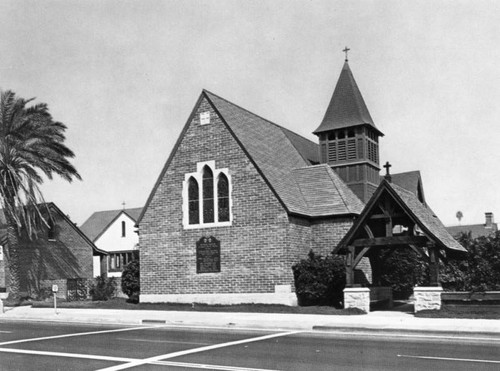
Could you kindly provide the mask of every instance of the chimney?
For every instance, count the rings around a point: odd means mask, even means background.
[[[491,229],[493,228],[494,218],[493,213],[491,212],[486,212],[485,215],[485,228]]]

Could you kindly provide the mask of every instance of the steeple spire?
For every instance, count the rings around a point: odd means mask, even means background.
[[[347,61],[347,51],[350,50],[346,47],[344,51],[346,54],[346,59],[331,99],[323,120],[320,125],[313,133],[318,134],[335,129],[351,127],[359,125],[369,125],[380,135],[384,135],[375,125],[373,121],[359,89]]]
[[[348,53],[350,49],[346,46],[343,51],[345,55],[345,62],[323,119],[320,125],[314,132],[319,138],[321,162],[331,166],[362,201],[367,202],[378,185],[380,178],[380,173],[378,140],[383,134],[375,125],[368,110],[348,63]]]

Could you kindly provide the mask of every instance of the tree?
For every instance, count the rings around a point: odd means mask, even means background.
[[[68,159],[74,157],[74,153],[64,145],[66,126],[60,122],[54,121],[45,103],[30,104],[35,98],[26,100],[15,95],[12,91],[0,91],[0,202],[4,212],[7,224],[7,242],[6,254],[8,261],[10,298],[15,300],[19,298],[20,284],[19,243],[22,236],[32,237],[36,236],[37,230],[42,224],[48,225],[48,221],[43,216],[41,210],[44,200],[39,187],[43,182],[42,174],[51,179],[55,174],[70,182],[75,178],[82,179]]]
[[[461,220],[463,217],[463,213],[461,211],[457,211],[456,216],[459,222],[460,225]]]

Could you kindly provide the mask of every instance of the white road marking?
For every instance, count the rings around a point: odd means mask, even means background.
[[[127,338],[117,338],[117,340],[128,341],[141,342],[160,343],[171,343],[178,344],[197,345],[210,345],[210,343],[192,342],[168,341],[170,340],[151,340],[145,339],[131,338],[133,339]]]
[[[170,353],[165,354],[140,360],[133,361],[125,364],[114,366],[98,370],[99,371],[113,371],[122,370],[162,360],[206,351],[210,350],[253,342],[291,335],[302,332],[304,331],[290,331],[292,332],[287,332],[268,335],[252,338],[246,339],[230,342],[218,344],[208,346]]]
[[[439,360],[449,361],[468,362],[487,363],[491,363],[500,364],[500,360],[491,360],[471,359],[453,358],[445,357],[441,357],[423,356],[401,355],[397,354],[398,357],[409,358],[416,358],[420,359]]]
[[[71,337],[83,336],[101,334],[117,332],[131,331],[144,329],[151,328],[149,327],[140,326],[142,327],[127,328],[108,330],[95,331],[91,332],[75,333],[59,335],[50,336],[37,338],[23,339],[4,342],[0,343],[0,346],[15,344],[28,342],[37,341],[57,339]]]
[[[255,368],[249,368],[233,366],[226,366],[207,364],[184,363],[182,362],[160,361],[155,361],[150,364],[156,365],[160,365],[189,368],[202,369],[229,371],[280,371],[278,370],[265,369]]]
[[[142,362],[141,359],[118,357],[94,355],[85,354],[67,353],[43,351],[29,350],[6,348],[0,348],[0,352],[22,354],[46,356],[64,357],[69,358],[86,359],[107,361],[116,362],[132,362],[137,361]],[[153,361],[148,363],[163,366],[170,366],[199,369],[206,369],[226,371],[277,371],[279,370],[260,369],[228,366],[201,364],[163,361]]]
[[[73,358],[88,359],[109,361],[120,362],[130,362],[136,360],[133,358],[115,357],[84,354],[55,352],[43,351],[30,350],[7,348],[0,348],[0,352],[10,353],[25,354],[35,355],[50,356],[62,357]]]
[[[12,333],[12,331],[4,331],[0,330],[0,333]]]

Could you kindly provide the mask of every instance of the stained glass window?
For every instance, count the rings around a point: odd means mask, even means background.
[[[207,166],[205,166],[203,172],[203,223],[214,223],[214,184],[213,173],[211,169]]]
[[[188,182],[188,194],[189,216],[189,224],[199,224],[200,220],[199,215],[199,190],[198,183],[192,176]]]
[[[227,177],[222,173],[220,173],[217,185],[218,209],[218,216],[219,222],[229,221],[229,185]]]

